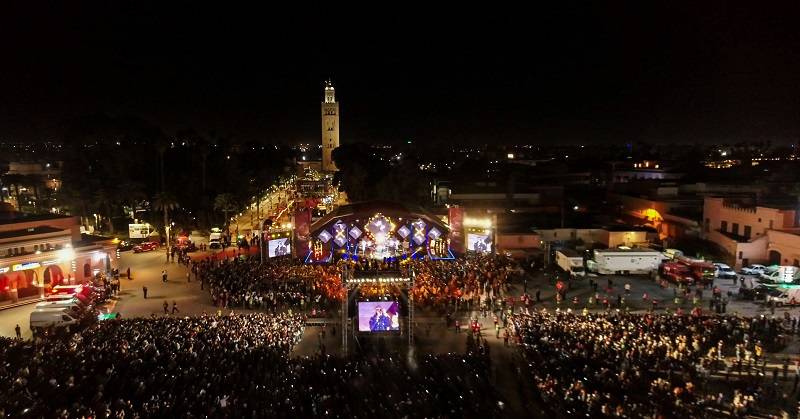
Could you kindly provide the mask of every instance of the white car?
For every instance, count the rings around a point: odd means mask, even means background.
[[[209,249],[215,250],[222,249],[222,245],[219,240],[211,240],[209,243]]]
[[[744,267],[741,269],[741,273],[749,275],[758,275],[766,271],[767,268],[765,266],[757,264],[754,264],[747,267]]]
[[[738,277],[735,271],[727,265],[722,263],[714,263],[715,269],[715,276],[718,278],[729,279]]]

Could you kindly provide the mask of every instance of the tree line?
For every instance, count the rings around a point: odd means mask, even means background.
[[[182,130],[170,135],[159,127],[137,118],[96,115],[73,120],[63,128],[63,147],[52,159],[62,161],[60,186],[46,207],[41,200],[38,206],[22,206],[26,212],[47,212],[54,206],[67,214],[80,216],[89,223],[97,223],[104,232],[113,234],[135,219],[148,222],[160,228],[172,221],[179,227],[204,229],[225,223],[228,213],[237,211],[262,194],[279,178],[291,170],[294,153],[291,149],[254,142],[239,141],[213,132],[201,132],[191,129]],[[11,185],[11,193],[19,193],[19,185],[28,184],[36,185],[37,196],[42,184],[35,179],[19,179],[17,175],[6,175],[1,178],[3,185]]]

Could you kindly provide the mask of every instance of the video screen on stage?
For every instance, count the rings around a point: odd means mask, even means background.
[[[277,257],[289,255],[291,253],[291,249],[290,238],[281,238],[279,239],[275,239],[269,240],[268,245],[268,255],[271,259],[271,257]]]
[[[470,233],[467,235],[468,243],[468,250],[477,252],[482,253],[486,253],[491,252],[492,248],[492,240],[491,235],[487,234],[482,234]]]
[[[358,310],[359,332],[377,332],[400,331],[399,318],[399,304],[396,302],[379,301],[377,302],[358,302]]]

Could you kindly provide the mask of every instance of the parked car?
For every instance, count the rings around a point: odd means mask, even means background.
[[[134,248],[134,244],[132,242],[123,240],[118,243],[117,250],[122,251],[126,251],[131,250]]]
[[[751,288],[740,287],[738,294],[740,299],[757,301],[766,300],[768,296],[772,295],[776,296],[781,294],[781,291],[774,288],[761,285]]]
[[[222,245],[219,240],[210,240],[208,247],[213,250],[220,249],[222,249]]]
[[[767,268],[765,266],[757,264],[752,264],[752,265],[745,267],[741,268],[741,273],[749,275],[758,275],[763,272],[765,272]]]
[[[737,278],[736,272],[729,266],[725,264],[721,263],[713,263],[716,269],[715,276],[718,278],[726,279],[730,279]]]
[[[140,253],[155,250],[158,248],[159,244],[155,242],[145,242],[133,247],[134,254],[135,253]]]

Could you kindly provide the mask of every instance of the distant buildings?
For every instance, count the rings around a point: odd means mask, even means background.
[[[54,195],[62,186],[61,175],[62,161],[12,161],[7,163],[5,167],[0,170],[0,201],[11,203],[17,211],[36,212],[52,212],[51,206]]]

